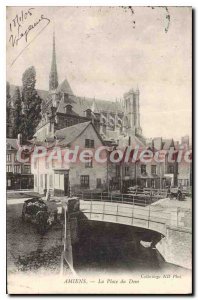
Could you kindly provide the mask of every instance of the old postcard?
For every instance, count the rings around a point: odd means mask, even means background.
[[[70,6],[8,6],[7,11],[7,36],[6,133],[7,240],[7,293],[13,294],[192,294],[192,289],[192,11],[191,7],[141,6],[84,7]]]

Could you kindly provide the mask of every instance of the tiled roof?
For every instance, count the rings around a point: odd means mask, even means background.
[[[73,141],[79,136],[80,136],[82,132],[86,129],[91,122],[90,121],[88,122],[80,123],[75,125],[64,128],[56,131],[55,134],[56,139],[59,140],[58,145],[67,145],[71,143]]]
[[[57,141],[57,145],[60,146],[66,146],[75,141],[84,131],[89,125],[91,125],[95,131],[96,134],[100,140],[103,145],[103,141],[100,135],[95,128],[91,121],[87,121],[89,122],[84,122],[58,130],[55,132],[55,136]]]
[[[50,148],[56,146],[66,146],[72,142],[75,141],[78,136],[80,136],[83,131],[92,123],[90,121],[88,122],[80,123],[75,125],[63,128],[56,131],[53,137],[51,136],[45,137],[47,138],[43,141],[41,141],[37,139],[33,139],[29,142],[38,146],[46,146]]]
[[[138,138],[146,147],[146,140],[144,136],[137,134],[136,133],[136,138]]]
[[[174,143],[173,139],[163,139],[160,137],[156,137],[158,138],[154,138],[153,141],[153,145],[154,149],[159,150],[168,150],[172,147],[174,147]]]
[[[89,121],[87,122],[79,123],[75,125],[64,128],[56,131],[54,137],[46,137],[45,141],[41,141],[37,139],[33,139],[29,141],[31,143],[38,146],[45,146],[49,148],[56,146],[67,146],[71,143],[75,141],[83,132],[89,125],[93,126],[94,130],[95,130],[96,134],[100,140],[103,145],[104,143],[100,135],[95,128],[91,121]]]
[[[163,144],[163,148],[164,150],[168,150],[172,147],[174,147],[174,144],[173,139],[164,139],[162,140]]]
[[[142,138],[141,140],[140,137],[134,136],[134,138],[132,140],[133,143],[136,144],[137,144],[142,147],[145,147],[145,143]]]
[[[160,137],[156,137],[158,138],[154,138],[153,141],[153,147],[157,150],[161,150],[162,148],[162,138]]]
[[[145,146],[145,142],[144,144],[143,141],[138,138],[137,136],[133,135],[134,136],[130,136],[130,144],[131,144],[130,146],[134,149],[138,146],[142,148],[146,147]],[[120,148],[127,146],[128,146],[129,140],[129,136],[125,136],[127,137],[120,137],[119,142],[119,147],[122,147]]]

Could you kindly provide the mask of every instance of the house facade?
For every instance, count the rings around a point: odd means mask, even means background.
[[[138,185],[144,188],[163,189],[169,186],[178,185],[178,163],[176,159],[177,150],[172,139],[153,138],[145,145],[138,137],[134,137],[124,141],[122,139],[117,149],[122,149],[121,153],[124,153],[123,158],[120,162],[112,164],[111,162],[109,167],[110,173],[110,190],[116,189],[121,191],[126,192],[129,187]],[[172,158],[173,161],[170,161],[169,156],[171,152],[173,153]],[[160,156],[160,159],[156,159],[162,154],[159,153],[164,153],[163,158]],[[121,145],[125,145],[125,148],[121,147]],[[142,154],[144,159],[141,159]]]
[[[184,188],[188,188],[192,186],[192,147],[189,142],[189,136],[184,136],[186,137],[182,137],[181,142],[179,145],[179,147],[183,149],[189,153],[189,158],[191,158],[191,162],[187,162],[183,160],[179,163],[178,168],[178,185]]]
[[[86,190],[96,190],[101,191],[107,188],[107,154],[105,150],[101,152],[102,157],[106,161],[102,163],[98,162],[94,159],[94,154],[97,149],[104,146],[104,144],[100,136],[91,121],[78,124],[56,131],[54,139],[50,139],[41,145],[47,148],[47,157],[39,157],[35,159],[32,158],[32,172],[34,175],[34,191],[42,194],[49,189],[56,195],[59,196],[69,195]],[[86,156],[86,159],[82,160],[80,156],[83,150]],[[67,161],[65,157],[66,153],[70,153],[70,157]],[[56,153],[55,149],[59,149]],[[35,148],[38,146],[36,143]],[[86,160],[88,155],[88,161]],[[60,149],[61,151],[57,154]]]
[[[32,189],[34,186],[33,176],[31,173],[31,168],[30,157],[29,153],[22,153],[21,155],[23,160],[27,161],[25,162],[21,162],[18,158],[17,153],[21,145],[20,143],[20,139],[13,139],[7,138],[6,141],[6,183],[7,189]]]

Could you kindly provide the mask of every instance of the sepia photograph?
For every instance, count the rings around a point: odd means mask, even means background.
[[[121,294],[192,294],[192,7],[187,6],[7,6],[6,11],[6,186],[7,195],[6,208],[7,294]]]

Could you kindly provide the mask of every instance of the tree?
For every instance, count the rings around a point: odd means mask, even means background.
[[[25,139],[28,139],[32,137],[39,122],[41,118],[41,103],[42,101],[37,92],[35,88],[36,80],[36,73],[35,68],[31,65],[24,73],[22,77],[22,94],[23,114],[23,118],[22,133]]]
[[[9,82],[6,82],[6,121],[8,124],[10,113],[10,86]]]
[[[13,127],[14,129],[13,122],[13,113],[12,100],[10,94],[10,86],[9,82],[6,82],[6,133],[7,137],[12,138],[13,136]]]
[[[10,86],[9,82],[6,82],[6,99],[9,100],[10,98]]]
[[[14,135],[16,138],[18,134],[21,133],[22,133],[23,126],[23,122],[22,105],[22,101],[20,92],[19,87],[16,87],[13,95],[12,100],[14,104],[15,109],[14,112]]]

